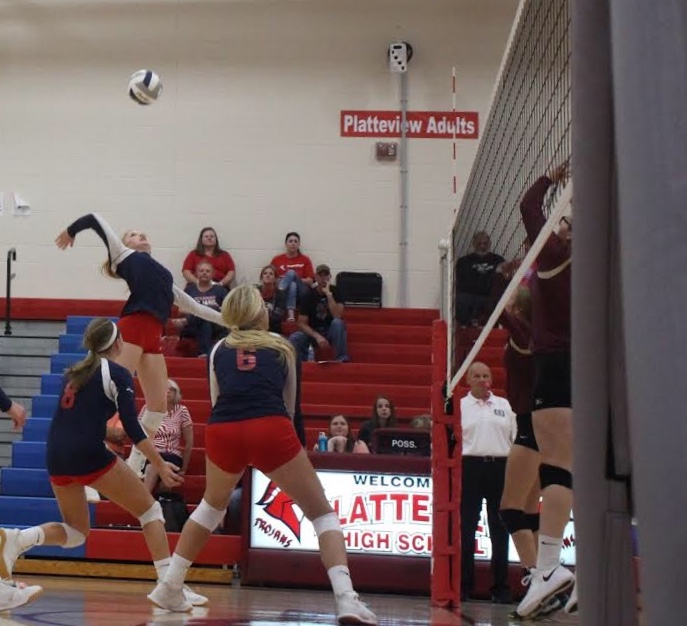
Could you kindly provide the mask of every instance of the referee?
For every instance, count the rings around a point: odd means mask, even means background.
[[[500,502],[504,485],[506,461],[517,431],[515,415],[506,399],[494,395],[490,390],[492,379],[489,367],[483,363],[475,362],[469,367],[466,378],[471,391],[461,399],[461,419],[463,444],[461,518],[461,600],[469,599],[474,589],[474,564],[475,536],[482,508],[482,501],[486,498],[489,530],[492,548],[491,567],[492,578],[491,601],[498,603],[511,603],[511,594],[508,585],[508,556],[509,536],[499,517]]]

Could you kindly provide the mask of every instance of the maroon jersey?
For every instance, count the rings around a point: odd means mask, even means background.
[[[530,280],[530,287],[532,302],[532,338],[533,352],[538,353],[565,352],[570,351],[571,246],[552,232],[537,259],[537,270]],[[523,221],[530,243],[534,242],[546,221],[542,207],[545,195],[552,182],[548,177],[542,176],[525,193],[520,206]]]
[[[506,392],[507,398],[514,412],[518,415],[531,412],[532,408],[535,373],[534,357],[530,349],[531,328],[528,322],[519,317],[504,311],[499,321],[509,331],[509,339],[504,356],[504,365],[506,372]]]

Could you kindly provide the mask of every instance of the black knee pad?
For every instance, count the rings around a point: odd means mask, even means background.
[[[513,534],[519,531],[527,528],[525,519],[525,515],[522,510],[512,509],[500,509],[499,515],[502,522],[508,533]]]
[[[527,529],[531,530],[534,534],[539,531],[540,519],[540,513],[524,513],[525,524]]]
[[[563,468],[546,464],[541,464],[539,468],[539,475],[542,492],[547,487],[553,485],[557,485],[572,489],[572,476],[571,472]]]

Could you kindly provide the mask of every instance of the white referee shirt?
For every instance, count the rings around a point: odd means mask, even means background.
[[[517,433],[516,417],[507,399],[495,396],[491,391],[487,399],[481,400],[469,393],[461,399],[461,418],[463,438],[463,456],[483,456],[507,457]]]

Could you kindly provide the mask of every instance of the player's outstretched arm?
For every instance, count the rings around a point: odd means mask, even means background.
[[[174,285],[173,290],[175,303],[181,311],[188,313],[200,318],[218,325],[225,326],[224,322],[220,313],[210,307],[201,304],[192,298],[176,285]]]
[[[134,251],[126,247],[107,221],[96,213],[91,213],[81,217],[68,226],[63,232],[59,234],[55,241],[56,245],[61,249],[73,246],[77,234],[85,230],[91,229],[99,236],[106,246],[110,263],[115,267]]]

